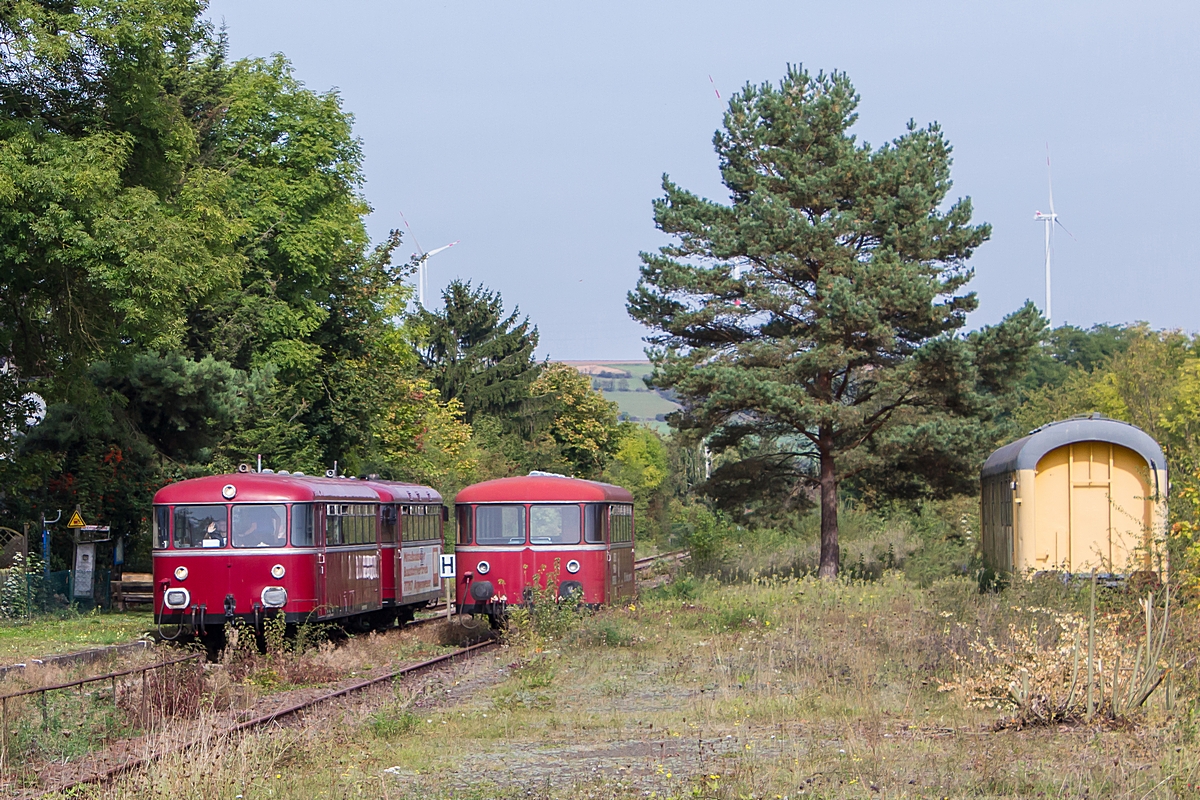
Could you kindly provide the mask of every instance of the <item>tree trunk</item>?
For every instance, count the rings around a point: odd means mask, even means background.
[[[832,430],[823,425],[819,435],[820,469],[819,479],[821,514],[820,537],[820,562],[818,576],[824,579],[834,579],[838,575],[840,560],[840,551],[837,513],[838,509],[837,482],[834,457],[832,453],[833,441]]]

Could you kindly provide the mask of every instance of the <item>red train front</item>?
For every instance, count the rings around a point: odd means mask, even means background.
[[[361,629],[389,626],[437,593],[420,581],[410,581],[410,596],[404,595],[401,543],[421,545],[410,551],[441,550],[441,496],[427,487],[339,478],[318,478],[300,474],[241,472],[186,480],[161,489],[154,497],[154,539],[155,619],[159,624],[184,625],[194,633],[220,636],[225,623],[240,617],[258,628],[267,615],[282,613],[288,623],[337,620]],[[425,524],[409,524],[412,517],[430,521]],[[387,549],[388,565],[383,560],[386,539]]]
[[[592,606],[616,601],[634,595],[634,538],[633,497],[626,489],[613,485],[535,472],[527,477],[505,478],[472,485],[459,492],[455,499],[458,524],[457,565],[457,596],[460,613],[499,615],[505,604],[522,603],[530,597],[535,584],[542,589],[557,587],[558,597],[572,596]]]

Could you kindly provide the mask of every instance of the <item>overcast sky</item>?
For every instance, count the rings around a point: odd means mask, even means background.
[[[430,259],[431,295],[454,277],[485,283],[530,317],[541,331],[541,354],[557,359],[641,359],[644,331],[625,314],[625,293],[637,282],[638,253],[665,243],[650,217],[664,171],[685,188],[725,201],[711,141],[726,99],[746,82],[779,81],[788,63],[847,71],[862,96],[857,134],[875,146],[902,133],[905,121],[940,122],[954,147],[953,197],[971,195],[978,220],[994,225],[993,237],[973,258],[981,305],[970,325],[991,324],[1029,298],[1043,305],[1043,229],[1032,213],[1047,209],[1046,147],[1052,153],[1056,211],[1075,238],[1055,237],[1053,319],[1078,325],[1145,320],[1155,326],[1197,330],[1194,234],[1198,212],[1200,4],[1192,2],[773,2],[439,3],[215,0],[208,15],[228,26],[233,58],[285,53],[308,88],[339,91],[365,146],[370,235],[379,241],[406,216],[424,250],[461,239],[461,244]],[[408,237],[401,256],[417,249]]]

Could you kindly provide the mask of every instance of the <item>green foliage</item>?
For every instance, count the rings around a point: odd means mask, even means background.
[[[829,577],[838,569],[837,487],[841,480],[871,470],[917,471],[923,482],[905,488],[910,493],[959,491],[986,443],[979,426],[997,413],[998,397],[1016,382],[1044,324],[1031,305],[970,338],[954,335],[977,304],[972,293],[960,293],[972,274],[965,262],[990,233],[989,225],[971,225],[971,202],[963,198],[942,211],[950,186],[950,148],[937,125],[916,128],[875,150],[851,136],[859,97],[844,73],[813,75],[791,67],[779,85],[747,86],[733,98],[714,143],[732,202],[728,207],[696,196],[663,177],[664,197],[654,203],[656,225],[677,240],[643,259],[640,283],[629,296],[629,314],[652,329],[653,385],[674,390],[685,408],[669,420],[692,440],[707,437],[714,452],[754,450],[719,467],[705,488],[726,508],[742,506],[755,488],[786,504],[797,502],[806,487],[818,487],[823,514],[821,571]]]
[[[545,366],[530,387],[531,397],[542,402],[542,408],[549,419],[548,432],[555,442],[572,475],[583,478],[598,478],[619,447],[619,429],[615,404],[605,400],[601,394],[592,389],[590,379],[567,364],[554,363]]]
[[[664,542],[670,531],[670,498],[673,487],[672,464],[667,445],[659,434],[647,426],[623,422],[619,426],[617,448],[612,460],[604,470],[603,480],[629,489],[634,496],[638,540]]]
[[[0,10],[6,53],[0,76],[0,349],[7,372],[0,384],[0,425],[7,457],[0,461],[0,523],[36,519],[42,509],[81,507],[85,517],[108,523],[142,553],[151,493],[171,479],[229,469],[260,454],[274,467],[318,473],[337,459],[345,470],[417,480],[455,480],[474,469],[462,407],[447,402],[416,376],[417,360],[400,322],[410,293],[400,282],[408,270],[390,264],[399,233],[371,249],[364,223],[362,149],[338,95],[304,88],[283,56],[228,62],[225,37],[199,18],[203,3],[150,0],[104,0],[87,8],[16,1]],[[45,423],[26,432],[20,398],[32,389],[50,404]]]
[[[523,605],[509,607],[505,637],[512,644],[540,649],[550,642],[560,641],[572,631],[578,628],[587,613],[578,598],[571,597],[559,598],[559,582],[551,576],[560,575],[561,563],[556,558],[553,571],[548,571],[545,566],[529,581],[530,597]]]
[[[538,341],[537,328],[530,325],[528,318],[520,319],[519,308],[505,316],[500,294],[456,280],[443,289],[444,308],[434,313],[420,308],[413,320],[421,363],[430,381],[446,400],[457,399],[462,403],[465,419],[469,422],[482,412],[501,418],[515,418],[529,398],[530,385],[540,372],[534,356]]]
[[[402,738],[416,731],[422,721],[414,712],[407,708],[399,707],[389,707],[376,712],[368,717],[368,726],[372,734],[377,738],[390,741]]]

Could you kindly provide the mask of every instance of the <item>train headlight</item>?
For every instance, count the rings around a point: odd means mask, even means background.
[[[175,579],[179,581],[185,581],[188,575],[188,569],[183,565],[177,567],[174,571],[174,575]]]
[[[271,569],[271,574],[275,579],[279,580],[283,578],[286,573],[285,567],[280,564],[275,564]]]
[[[479,574],[486,574],[490,572],[490,564],[486,560],[482,560],[477,563],[476,568]]]
[[[271,608],[282,608],[287,602],[288,597],[286,589],[282,587],[265,587],[262,591],[261,596],[261,600],[264,607]]]
[[[566,567],[567,571],[572,574],[576,573],[580,570],[581,566],[579,560],[572,559],[567,562]]]
[[[221,489],[222,496],[227,500],[233,500],[237,493],[237,488],[232,484],[227,484]]]
[[[165,593],[164,602],[168,608],[179,610],[187,608],[190,603],[190,594],[187,589],[178,587],[168,589]]]

